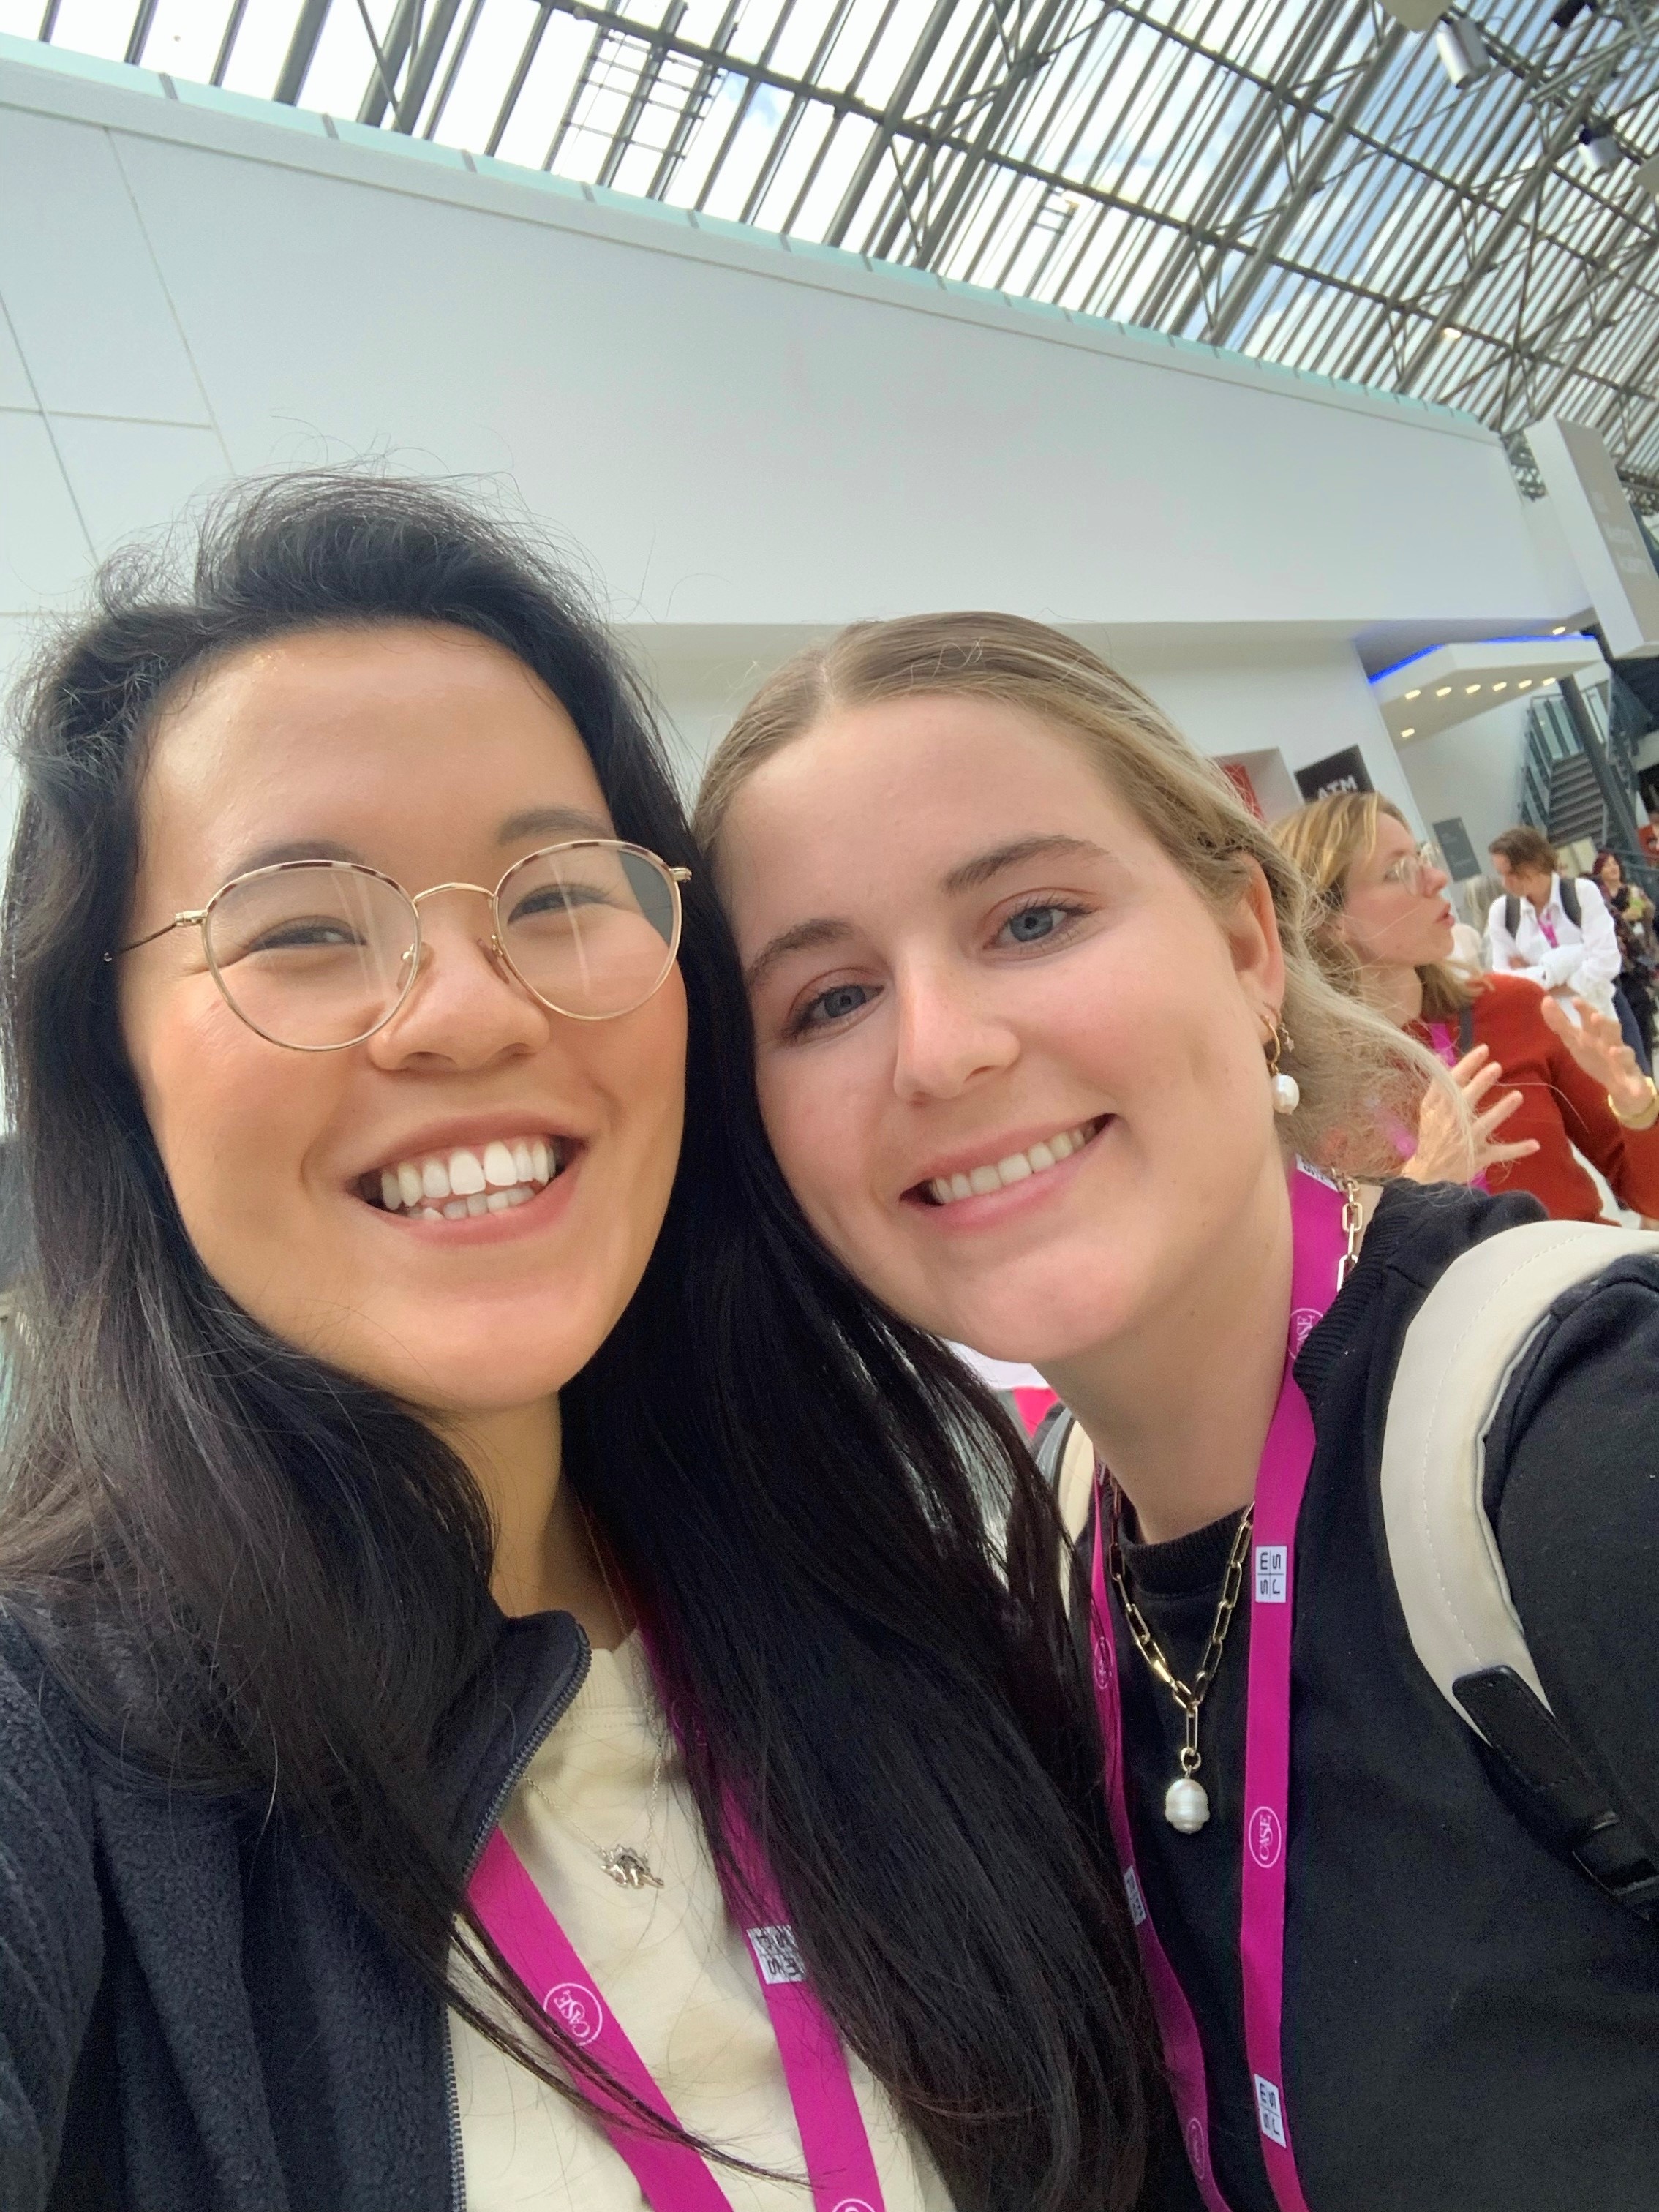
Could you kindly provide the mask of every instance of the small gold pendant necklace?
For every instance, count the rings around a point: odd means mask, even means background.
[[[1180,1773],[1169,1785],[1164,1802],[1164,1819],[1178,1832],[1196,1833],[1210,1819],[1208,1792],[1196,1778],[1202,1761],[1199,1746],[1200,1716],[1204,1698],[1218,1670],[1232,1618],[1242,1589],[1253,1520],[1253,1505],[1244,1509],[1230,1552],[1221,1595],[1200,1664],[1190,1685],[1175,1674],[1129,1589],[1123,1563],[1121,1537],[1122,1497],[1115,1481],[1111,1485],[1109,1571],[1132,1638],[1155,1678],[1168,1688],[1184,1720],[1184,1740],[1180,1753]]]
[[[660,1888],[665,1885],[651,1866],[650,1853],[653,1844],[656,1814],[665,1757],[665,1741],[659,1733],[647,1810],[645,1836],[641,1848],[628,1843],[603,1846],[579,1828],[570,1817],[568,1809],[559,1805],[539,1784],[532,1780],[527,1786],[568,1831],[597,1857],[605,1872],[620,1887],[636,1891],[647,1887]]]

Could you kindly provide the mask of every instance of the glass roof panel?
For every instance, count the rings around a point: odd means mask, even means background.
[[[1053,303],[1468,409],[1506,434],[1555,410],[1596,425],[1638,491],[1659,500],[1659,210],[1634,173],[1659,147],[1659,9],[1651,0],[1597,0],[1563,32],[1551,21],[1559,0],[1486,0],[1472,11],[1491,65],[1455,91],[1429,35],[1410,33],[1370,0],[0,0],[0,28],[367,122]],[[1585,132],[1611,137],[1618,158],[1596,168],[1579,143]]]

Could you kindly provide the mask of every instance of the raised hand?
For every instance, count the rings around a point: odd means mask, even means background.
[[[1401,1172],[1419,1182],[1470,1182],[1492,1164],[1529,1157],[1540,1148],[1534,1139],[1509,1144],[1500,1141],[1497,1133],[1522,1103],[1522,1092],[1514,1090],[1491,1097],[1504,1072],[1486,1045],[1478,1045],[1449,1071],[1462,1103],[1436,1085],[1425,1094],[1419,1118],[1417,1150]]]
[[[1576,995],[1571,1002],[1579,1018],[1577,1024],[1559,1000],[1546,996],[1541,1011],[1547,1025],[1565,1045],[1578,1065],[1607,1094],[1616,1115],[1623,1121],[1639,1124],[1655,1105],[1655,1089],[1623,1038],[1618,1020]]]

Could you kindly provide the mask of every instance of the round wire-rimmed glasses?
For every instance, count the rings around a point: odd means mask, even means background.
[[[392,1019],[411,992],[423,962],[420,904],[441,892],[465,892],[486,898],[492,910],[488,953],[538,1002],[568,1018],[592,1022],[617,1018],[638,1008],[659,988],[674,964],[683,926],[680,887],[691,872],[626,841],[588,839],[548,846],[514,863],[495,887],[447,882],[411,896],[396,879],[357,862],[322,860],[282,860],[231,878],[201,909],[180,912],[160,928],[105,956],[110,961],[182,927],[199,927],[208,967],[231,1011],[264,1040],[289,1049],[325,1052],[366,1042]]]

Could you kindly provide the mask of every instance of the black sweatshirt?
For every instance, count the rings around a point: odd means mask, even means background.
[[[444,2006],[386,1944],[343,1887],[258,1804],[168,1789],[88,1729],[16,1623],[0,1615],[0,2212],[460,2212],[460,2172]],[[568,1614],[501,1622],[489,1691],[447,1765],[458,1867],[484,1838],[505,1790],[575,1694],[587,1668],[586,1639]]]
[[[1415,1659],[1388,1571],[1376,1471],[1389,1387],[1407,1325],[1446,1265],[1474,1243],[1539,1212],[1531,1200],[1399,1183],[1383,1197],[1354,1275],[1297,1360],[1319,1438],[1297,1534],[1284,2072],[1294,2147],[1309,2212],[1650,2212],[1659,2206],[1659,1930],[1641,1923],[1534,1840],[1491,1784],[1482,1748]],[[1488,1445],[1488,1506],[1526,1637],[1553,1708],[1622,1812],[1659,1833],[1659,1263],[1626,1261],[1564,1298],[1504,1399]],[[1177,1834],[1160,1814],[1182,1739],[1175,1706],[1118,1627],[1132,1806],[1142,1880],[1160,1936],[1193,2006],[1207,2059],[1216,2172],[1233,2212],[1273,2212],[1245,2059],[1239,1962],[1240,1823],[1249,1608],[1241,1606],[1202,1714],[1201,1746],[1213,1817],[1197,1836]],[[1132,1587],[1176,1672],[1190,1678],[1212,1620],[1236,1518],[1170,1543],[1125,1547]]]

